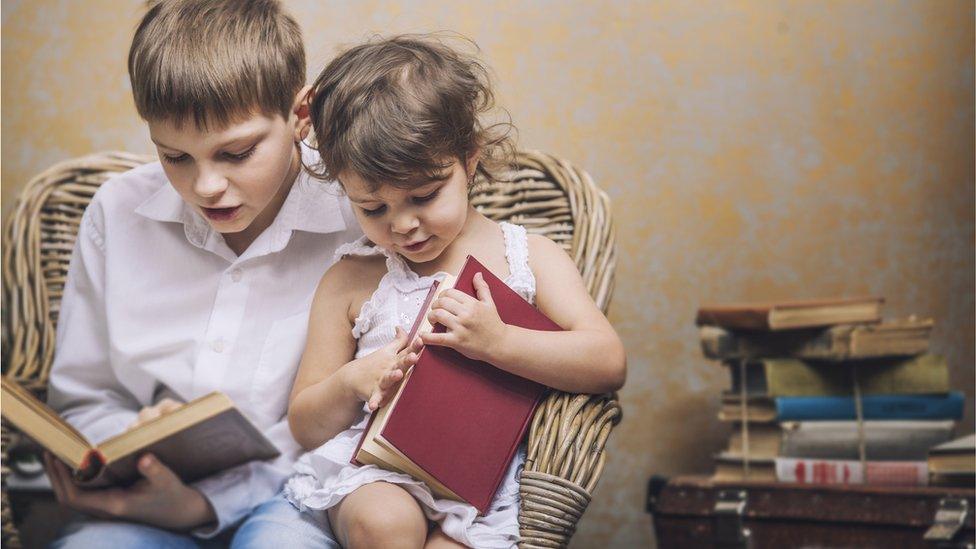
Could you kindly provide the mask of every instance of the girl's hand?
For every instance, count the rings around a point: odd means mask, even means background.
[[[420,335],[424,344],[439,345],[452,348],[472,359],[493,363],[491,352],[502,346],[502,342],[507,332],[507,326],[500,318],[491,296],[489,287],[480,272],[473,277],[473,284],[477,298],[471,296],[453,288],[445,291],[433,302],[428,318],[432,325],[436,323],[445,326],[446,331],[442,333],[427,333]]]
[[[349,369],[345,378],[348,389],[360,400],[367,403],[370,411],[374,411],[385,404],[395,393],[407,370],[415,364],[422,344],[418,338],[411,345],[407,346],[407,334],[397,326],[395,339],[385,346],[364,357],[349,364]]]

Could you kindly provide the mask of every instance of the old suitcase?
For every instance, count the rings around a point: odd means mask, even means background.
[[[974,547],[974,490],[963,488],[852,486],[821,486],[751,481],[716,483],[704,477],[679,477],[670,480],[655,476],[649,483],[647,509],[652,514],[659,548],[747,548],[751,549],[804,547],[811,548],[903,548]]]

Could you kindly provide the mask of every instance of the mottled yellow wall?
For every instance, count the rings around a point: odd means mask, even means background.
[[[629,350],[630,378],[622,394],[626,419],[613,436],[608,469],[574,542],[574,547],[636,547],[651,543],[651,524],[643,511],[644,483],[651,473],[706,472],[726,433],[714,418],[718,394],[726,382],[721,368],[700,358],[691,319],[701,301],[862,294],[886,295],[890,314],[930,314],[939,321],[933,345],[950,359],[953,383],[970,397],[963,429],[973,431],[974,341],[974,15],[972,1],[797,1],[517,2],[475,3],[451,1],[345,2],[289,1],[305,30],[311,70],[316,72],[337,49],[374,33],[451,29],[475,39],[497,74],[499,97],[521,129],[521,145],[557,153],[587,168],[613,197],[620,245],[617,292],[611,315]],[[4,1],[2,8],[2,184],[4,214],[25,179],[56,160],[105,149],[152,152],[131,103],[124,64],[128,40],[140,13],[140,2]]]

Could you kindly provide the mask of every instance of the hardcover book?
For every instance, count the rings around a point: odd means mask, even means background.
[[[852,363],[820,363],[791,359],[765,359],[745,362],[745,392],[750,396],[778,397],[783,396],[849,396],[854,394]],[[878,359],[857,362],[857,373],[862,395],[881,394],[936,394],[949,392],[948,367],[943,357],[931,354],[925,354],[905,359]],[[728,362],[732,384],[731,393],[739,393],[742,380],[739,363]]]
[[[856,404],[854,398],[849,396],[822,396],[802,397],[747,397],[745,411],[750,422],[795,421],[856,420]],[[886,394],[862,396],[862,417],[866,420],[936,420],[951,419],[958,420],[962,418],[965,398],[962,392],[955,391],[945,394]],[[721,421],[742,421],[744,416],[741,396],[727,391],[723,396],[719,416]]]
[[[934,485],[951,486],[964,486],[972,489],[976,480],[976,435],[970,435],[950,441],[934,447],[929,452],[927,460],[930,476],[930,483]]]
[[[370,464],[409,474],[426,483],[437,496],[468,502],[482,514],[486,512],[528,428],[535,409],[547,391],[545,386],[467,357],[447,347],[425,346],[391,402],[379,413],[374,414],[353,459],[355,463]],[[489,287],[500,318],[507,324],[534,330],[554,331],[562,330],[470,255],[453,283],[455,289],[474,296],[473,276],[480,271]],[[412,331],[421,330],[429,304],[436,289],[432,289]],[[435,325],[433,331],[444,332],[443,326]]]
[[[187,483],[253,460],[262,460],[278,457],[279,451],[234,405],[225,394],[214,392],[187,403],[175,410],[94,445],[50,408],[17,383],[4,377],[2,381],[2,416],[72,469],[77,483],[87,488],[129,484],[141,477],[136,466],[137,458],[145,453],[152,453]]]
[[[810,484],[860,484],[898,486],[925,486],[929,482],[926,461],[867,461],[862,464],[859,460],[843,460],[788,458],[775,458],[776,477],[777,481]]]
[[[799,359],[840,361],[844,360],[916,355],[927,351],[933,323],[931,319],[910,318],[888,321],[878,324],[845,324],[828,328],[793,330],[777,333],[754,331],[733,331],[715,326],[701,326],[700,331],[700,342],[703,353],[708,358],[722,360],[768,358],[795,358]]]
[[[875,297],[824,299],[755,303],[744,303],[705,305],[699,308],[696,318],[696,325],[718,326],[731,329],[776,331],[781,330],[827,326],[838,324],[869,323],[880,321],[881,309],[884,299]]]
[[[859,459],[859,433],[857,421],[805,421],[748,425],[749,457],[791,457],[817,459]],[[954,428],[954,420],[940,421],[864,421],[863,426],[864,442],[867,459],[875,461],[923,461],[928,454],[929,449],[950,439]],[[737,423],[730,438],[729,453],[745,453],[743,426]]]

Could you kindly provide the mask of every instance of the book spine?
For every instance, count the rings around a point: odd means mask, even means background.
[[[719,327],[705,326],[700,328],[699,337],[703,354],[708,358],[720,360],[751,359],[785,357],[810,359],[839,360],[845,358],[847,348],[836,330],[795,330],[790,332],[773,334],[762,332],[733,332]]]
[[[945,360],[940,356],[927,354],[907,359],[890,359],[863,361],[832,365],[817,364],[794,359],[767,359],[756,362],[763,367],[759,373],[763,375],[768,396],[849,396],[853,394],[853,387],[851,367],[857,365],[862,394],[931,394],[948,392],[948,370]]]
[[[806,484],[834,485],[857,484],[900,486],[925,486],[928,481],[927,463],[923,461],[880,462],[868,461],[862,466],[862,462],[855,460],[830,460],[799,458],[781,458],[775,460],[776,477],[778,481]]]
[[[953,421],[869,421],[864,424],[865,445],[868,459],[890,461],[914,461],[925,460],[929,449],[950,439],[952,435]],[[857,422],[852,421],[836,422],[812,422],[784,423],[780,456],[826,459],[858,459],[859,450]]]
[[[964,406],[964,395],[960,392],[952,392],[945,395],[870,395],[862,398],[863,417],[867,420],[920,420],[961,419]],[[775,399],[777,418],[781,421],[856,420],[856,406],[853,397],[827,396],[816,397],[779,397]]]

